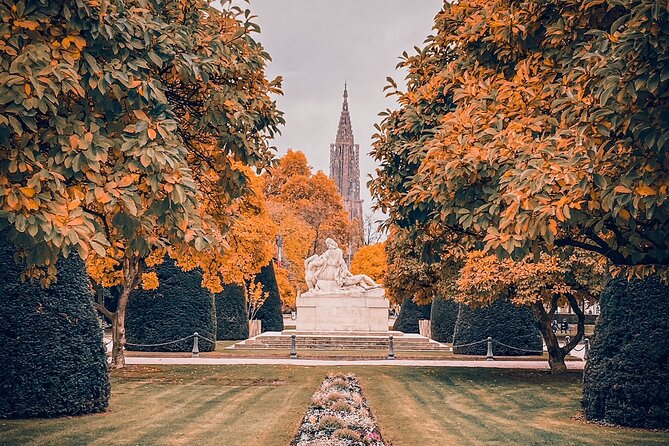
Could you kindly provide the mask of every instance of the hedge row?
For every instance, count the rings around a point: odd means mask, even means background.
[[[155,290],[146,290],[140,289],[133,291],[128,302],[126,317],[126,349],[138,351],[166,351],[187,352],[192,350],[193,344],[192,338],[175,343],[153,347],[136,346],[132,344],[160,344],[187,337],[195,332],[211,340],[216,340],[216,309],[213,294],[201,286],[203,274],[197,269],[185,272],[177,266],[172,259],[166,258],[162,264],[155,267],[160,286]],[[199,351],[214,351],[215,343],[200,338],[199,343]]]
[[[393,326],[393,330],[400,331],[404,333],[419,333],[419,320],[430,320],[431,304],[425,305],[419,305],[415,303],[412,297],[405,297],[401,305],[399,314]]]
[[[601,314],[595,327],[596,335],[584,374],[584,392],[583,405],[585,414],[588,419],[635,427],[656,428],[669,428],[669,339],[669,286],[662,284],[656,276],[646,279],[629,282],[624,278],[612,280],[600,297]]]
[[[249,326],[247,306],[246,301],[244,287],[236,284],[226,284],[222,292],[215,295],[217,323],[217,340],[240,340],[247,339],[249,335]]]
[[[0,234],[0,418],[51,417],[102,412],[108,407],[110,391],[106,353],[103,342],[103,333],[92,304],[90,286],[83,262],[76,254],[58,262],[57,281],[46,289],[31,281],[22,282],[20,277],[25,265],[17,265],[13,259],[14,248],[7,242],[4,234]]]
[[[449,299],[443,299],[438,296],[435,296],[431,308],[431,331],[432,339],[439,342],[446,343],[453,343],[453,336],[459,308],[457,303]]]
[[[271,262],[261,269],[260,273],[255,276],[255,283],[262,283],[263,291],[270,294],[256,314],[256,319],[262,320],[262,332],[270,331],[271,332],[279,332],[284,329],[282,309],[282,304],[279,290],[276,279],[273,262]]]
[[[514,306],[509,300],[499,299],[488,306],[474,309],[464,305],[460,305],[459,312],[454,331],[454,354],[485,355],[487,351],[487,346],[485,342],[474,345],[458,347],[458,345],[464,345],[490,338],[514,348],[502,346],[498,344],[493,344],[493,354],[503,356],[519,356],[542,355],[543,342],[535,321],[531,312],[528,308]]]

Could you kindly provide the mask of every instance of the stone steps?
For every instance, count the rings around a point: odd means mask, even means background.
[[[342,335],[327,334],[323,335],[307,334],[296,334],[296,341],[297,349],[324,350],[387,350],[389,346],[389,336],[369,336],[361,334],[355,335],[350,334]],[[291,334],[285,333],[265,333],[253,338],[235,344],[228,348],[259,349],[291,349]],[[393,333],[395,351],[426,351],[449,350],[448,346],[417,335],[405,335],[401,332],[398,336]]]

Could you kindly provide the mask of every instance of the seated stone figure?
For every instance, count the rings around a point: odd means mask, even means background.
[[[349,270],[344,260],[342,251],[333,239],[327,237],[326,244],[328,248],[323,254],[319,255],[315,254],[305,260],[305,279],[309,290],[319,290],[318,281],[325,281],[334,282],[339,289],[343,289],[357,286],[367,290],[373,288],[380,287],[368,276],[363,274],[359,275],[353,275]]]

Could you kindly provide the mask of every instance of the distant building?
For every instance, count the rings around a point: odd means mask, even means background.
[[[351,221],[356,218],[361,229],[362,227],[362,202],[360,195],[359,145],[354,143],[354,139],[348,107],[348,91],[345,83],[343,102],[335,143],[330,145],[330,177],[334,180],[339,191],[343,198],[345,207],[349,213]],[[352,246],[358,244],[351,242]]]

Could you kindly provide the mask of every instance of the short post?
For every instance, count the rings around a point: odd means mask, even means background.
[[[569,335],[565,336],[565,342],[564,347],[565,345],[566,347],[567,343],[568,345],[571,339]]]
[[[487,349],[486,360],[490,361],[494,360],[492,346],[492,341],[493,341],[492,337],[488,337],[487,340]]]
[[[387,359],[390,360],[394,360],[395,358],[394,342],[394,338],[393,335],[390,335],[389,338],[389,350]]]
[[[291,342],[290,359],[297,359],[297,353],[296,336],[297,335],[293,334],[291,336]]]
[[[589,359],[590,353],[590,340],[587,338],[585,338],[584,341],[584,354],[583,359],[584,361],[588,361]]]
[[[199,336],[197,332],[195,332],[193,336],[193,342],[192,353],[192,357],[199,357],[199,351],[198,336]]]

